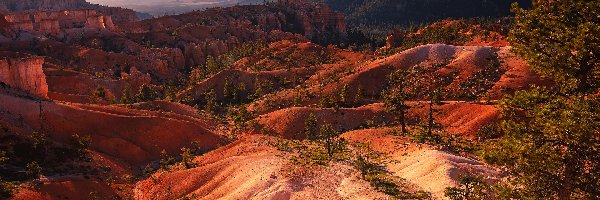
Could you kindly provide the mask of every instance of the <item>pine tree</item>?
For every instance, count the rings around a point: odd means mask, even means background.
[[[503,99],[500,103],[503,120],[500,127],[504,136],[498,141],[486,146],[484,159],[492,163],[506,166],[512,171],[514,188],[519,188],[515,192],[523,198],[540,199],[558,199],[565,200],[574,198],[589,199],[600,198],[600,109],[600,101],[597,96],[589,94],[598,87],[599,70],[600,39],[598,22],[600,18],[600,1],[557,0],[537,2],[532,10],[523,10],[515,7],[516,15],[514,26],[510,34],[510,41],[516,53],[526,59],[535,71],[551,78],[558,83],[557,88],[536,88],[518,92]]]
[[[600,143],[598,139],[600,135],[600,100],[596,97],[573,96],[567,97],[557,97],[556,91],[549,91],[542,88],[538,88],[528,91],[519,91],[503,100],[500,104],[503,111],[502,115],[505,120],[500,127],[505,135],[502,139],[486,148],[484,158],[487,162],[508,166],[516,177],[515,185],[523,187],[522,194],[531,198],[550,198],[569,199],[575,196],[587,197],[592,199],[600,196]]]
[[[140,88],[138,93],[135,98],[137,101],[138,102],[146,102],[156,100],[158,97],[158,93],[150,87],[151,86],[147,84],[143,84]]]
[[[331,124],[327,124],[323,126],[322,126],[319,133],[318,137],[319,139],[323,144],[325,148],[330,159],[332,159],[334,154],[337,150],[341,148],[341,140],[339,137],[341,133],[334,128]]]
[[[43,176],[42,172],[42,168],[36,161],[32,161],[26,165],[26,173],[29,177],[37,179],[37,178],[41,178]]]
[[[344,107],[352,106],[354,103],[351,101],[349,91],[349,85],[347,84],[345,84],[342,88],[339,95],[340,103],[337,103],[340,105]]]
[[[94,91],[93,96],[100,99],[105,100],[106,96],[106,92],[104,88],[101,86],[97,86],[96,90]]]
[[[579,93],[586,92],[600,87],[600,24],[600,1],[564,0],[557,0],[553,1],[538,1],[532,10],[524,10],[513,4],[513,9],[516,13],[515,22],[510,32],[509,39],[515,53],[526,59],[531,67],[537,72],[557,81],[566,93]]]
[[[122,92],[121,101],[121,103],[126,104],[128,104],[135,103],[133,93],[133,89],[132,91],[131,85],[127,84],[126,83]]]
[[[183,163],[185,168],[188,169],[195,167],[195,164],[193,160],[194,158],[194,156],[191,150],[192,149],[186,148],[182,148],[181,151],[182,163]]]
[[[204,107],[206,111],[214,114],[215,113],[218,111],[218,103],[216,99],[216,94],[214,90],[215,89],[212,89],[210,90],[204,94],[205,100],[205,107]]]
[[[400,70],[391,74],[388,78],[388,89],[384,91],[382,95],[384,99],[385,107],[388,112],[399,116],[403,135],[408,133],[406,126],[406,112],[410,108],[406,103],[407,100],[409,100],[410,96],[406,89],[407,89],[407,79],[408,73],[402,70]]]
[[[315,140],[318,139],[318,133],[317,121],[316,116],[312,113],[311,112],[307,118],[306,117],[304,128],[304,133],[307,139],[311,140]]]

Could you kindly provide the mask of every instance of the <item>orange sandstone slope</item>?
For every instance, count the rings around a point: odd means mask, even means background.
[[[396,70],[407,70],[418,71],[410,75],[415,79],[409,84],[412,89],[427,84],[425,71],[433,71],[443,76],[447,83],[441,88],[445,91],[444,100],[453,100],[468,101],[487,96],[492,100],[497,100],[504,94],[509,94],[518,89],[524,89],[529,87],[533,84],[547,84],[544,80],[528,69],[526,64],[507,50],[511,47],[498,48],[474,46],[456,46],[440,44],[431,44],[416,47],[400,53],[372,61],[354,62],[344,64],[345,68],[336,71],[336,65],[328,65],[311,77],[300,87],[282,90],[274,94],[266,100],[261,100],[254,102],[249,106],[249,110],[262,114],[272,112],[278,109],[293,106],[306,106],[317,104],[322,96],[328,96],[334,99],[338,97],[341,90],[346,84],[349,88],[348,93],[350,97],[354,97],[360,88],[362,92],[362,98],[356,103],[365,104],[376,102],[387,83],[387,76]],[[336,73],[326,73],[332,70]],[[414,100],[420,100],[420,96]]]
[[[306,173],[293,174],[298,166],[292,165],[284,152],[279,151],[270,144],[278,139],[256,135],[245,137],[231,144],[196,158],[197,167],[190,169],[183,169],[181,165],[168,171],[157,172],[147,179],[138,183],[135,189],[134,199],[175,199],[187,197],[194,199],[384,199],[389,197],[374,190],[368,183],[361,179],[358,171],[347,165],[333,164],[327,167],[319,167]]]
[[[162,149],[171,154],[178,154],[181,147],[190,146],[192,141],[197,141],[204,150],[210,150],[215,148],[223,142],[222,136],[210,130],[207,124],[188,116],[181,115],[173,116],[154,111],[143,111],[111,106],[102,106],[78,104],[68,104],[44,100],[38,101],[4,93],[0,93],[0,110],[10,113],[14,116],[20,116],[23,123],[43,132],[53,139],[62,142],[68,142],[73,134],[88,135],[92,138],[91,148],[134,165],[144,165],[151,161],[158,160]]]

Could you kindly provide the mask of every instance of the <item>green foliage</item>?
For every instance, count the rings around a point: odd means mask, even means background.
[[[408,86],[407,82],[409,74],[404,70],[398,70],[388,76],[388,87],[382,94],[385,105],[386,111],[397,116],[399,116],[403,134],[407,134],[408,132],[406,128],[406,112],[410,107],[405,103],[411,96],[407,90]]]
[[[598,140],[600,133],[600,101],[599,97],[571,96],[563,96],[553,91],[549,91],[543,88],[535,88],[527,91],[518,91],[514,95],[506,97],[499,103],[504,121],[499,125],[504,135],[499,141],[487,145],[483,152],[483,158],[490,163],[507,166],[515,177],[514,184],[520,188],[517,192],[525,197],[532,198],[552,198],[567,199],[577,197],[588,199],[600,198],[600,144]]]
[[[181,151],[182,152],[181,154],[182,162],[185,168],[188,169],[195,167],[196,165],[193,160],[194,158],[194,154],[193,154],[191,149],[187,148],[182,148]]]
[[[224,69],[226,69],[233,65],[234,63],[243,58],[253,55],[261,50],[266,48],[267,44],[262,41],[251,42],[245,43],[240,46],[233,49],[222,55],[215,57],[210,55],[206,57],[205,66],[203,67],[199,67],[196,69],[201,69],[203,76],[198,77],[205,77],[211,74],[215,74]]]
[[[534,9],[528,10],[523,10],[514,5],[513,9],[516,14],[515,22],[510,34],[509,41],[513,47],[513,51],[527,60],[530,66],[537,72],[558,81],[564,92],[569,93],[578,92],[587,92],[600,86],[600,33],[599,19],[600,13],[600,1],[562,0],[554,1],[540,1],[534,5]]]
[[[126,104],[128,104],[135,103],[135,99],[131,85],[127,84],[125,84],[125,85],[122,92],[121,99],[121,103]]]
[[[315,140],[318,139],[318,133],[319,128],[317,124],[317,119],[314,113],[310,113],[308,117],[306,118],[304,126],[304,133],[307,139],[311,140]]]
[[[378,155],[373,155],[372,150],[367,148],[368,152],[359,152],[353,162],[354,167],[359,170],[363,179],[367,181],[378,191],[391,196],[395,198],[402,199],[431,199],[431,194],[421,191],[414,193],[407,191],[402,190],[406,187],[403,183],[404,179],[403,181],[401,178],[390,175],[390,173],[386,171],[384,166],[372,161],[371,157],[376,157],[377,159]]]
[[[89,135],[83,136],[78,135],[80,134],[75,134],[73,135],[72,136],[72,144],[75,149],[79,151],[83,151],[89,148],[91,143],[91,138]]]
[[[216,99],[216,94],[214,90],[215,89],[212,89],[210,90],[204,94],[205,101],[205,105],[204,107],[205,111],[209,112],[214,114],[218,112],[219,108],[219,105]]]
[[[72,147],[76,150],[79,155],[81,159],[87,159],[88,157],[88,155],[86,151],[90,146],[91,142],[91,138],[90,135],[82,136],[81,136],[78,134],[73,134],[71,138],[71,143]]]
[[[137,102],[146,102],[153,101],[159,98],[160,95],[156,88],[157,87],[151,87],[153,86],[147,84],[143,84],[140,88],[138,93],[136,94],[135,98]]]
[[[9,199],[13,196],[13,194],[18,187],[15,183],[5,181],[0,178],[0,198],[4,198]]]
[[[268,80],[259,80],[257,77],[257,80],[255,82],[255,89],[254,98],[259,98],[263,96],[271,93],[274,92],[274,85],[272,81]]]
[[[319,106],[322,108],[332,108],[337,106],[337,104],[329,95],[323,94],[319,102]]]
[[[161,168],[163,169],[167,169],[172,165],[176,163],[176,162],[175,158],[169,155],[166,150],[163,149],[160,154],[161,159],[160,159],[159,163]]]
[[[335,156],[332,158],[328,155],[324,147],[319,141],[305,140],[291,140],[279,139],[275,141],[277,142],[271,144],[279,150],[291,153],[294,156],[290,158],[291,163],[295,165],[312,167],[313,166],[323,166],[327,165],[330,161],[335,160],[339,161],[344,160],[348,157],[343,151],[339,152],[335,152]]]
[[[243,106],[237,106],[235,107],[229,107],[228,112],[228,118],[232,121],[234,125],[233,127],[232,134],[233,134],[237,131],[243,130],[247,130],[250,126],[250,122],[254,117],[251,113],[247,111],[247,107]],[[235,136],[236,135],[232,135],[234,140],[236,139]]]
[[[229,77],[225,79],[223,90],[223,102],[230,105],[232,104],[237,105],[248,102],[248,95],[246,85],[242,82],[241,82],[236,85],[234,81],[230,78]]]
[[[2,163],[8,160],[10,158],[6,157],[6,152],[4,151],[0,151],[0,163]]]
[[[27,176],[28,176],[35,179],[40,178],[43,176],[42,171],[42,167],[35,161],[31,161],[33,162],[28,163],[26,167],[26,172]]]
[[[206,79],[207,74],[206,70],[207,71],[203,66],[201,66],[194,68],[190,73],[188,82],[188,86],[193,86]]]
[[[350,88],[349,84],[344,84],[344,85],[340,91],[339,96],[339,103],[337,103],[343,107],[352,107],[355,103],[355,99],[352,99],[351,95],[350,97]]]
[[[492,123],[493,124],[488,124],[484,125],[481,129],[477,131],[475,135],[475,139],[479,141],[483,141],[491,139],[496,139],[500,137],[500,131],[498,127],[498,124]]]
[[[447,187],[444,192],[445,196],[453,200],[470,200],[491,199],[490,196],[491,187],[484,181],[482,176],[476,176],[468,174],[460,177],[459,187]]]
[[[42,133],[35,131],[33,131],[31,136],[33,140],[32,144],[34,149],[36,149],[40,147],[43,147],[46,143],[48,139],[46,135]]]
[[[316,138],[322,142],[328,154],[330,159],[331,159],[336,151],[340,151],[343,150],[344,144],[343,146],[344,142],[339,136],[342,134],[332,126],[333,125],[327,124],[323,126],[322,125],[318,136]]]
[[[93,95],[95,97],[101,99],[105,99],[106,97],[106,93],[105,89],[101,86],[97,86],[97,87],[94,92]]]

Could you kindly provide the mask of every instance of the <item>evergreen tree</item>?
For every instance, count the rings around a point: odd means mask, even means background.
[[[136,103],[135,102],[134,98],[135,99],[133,95],[133,91],[131,87],[131,85],[127,84],[126,83],[122,92],[121,101],[121,103],[126,104]]]
[[[534,5],[534,10],[524,10],[513,4],[513,9],[516,13],[515,22],[510,32],[509,39],[515,53],[526,59],[531,67],[538,73],[552,78],[563,86],[563,91],[570,93],[576,93],[587,92],[600,86],[600,76],[599,72],[600,62],[599,58],[600,54],[600,1],[566,0],[557,0],[553,1],[540,1]]]
[[[600,135],[600,100],[596,97],[572,96],[566,97],[540,88],[527,91],[520,91],[504,99],[500,104],[503,111],[502,116],[505,120],[501,126],[504,137],[492,145],[487,145],[483,158],[490,163],[504,165],[508,167],[516,178],[515,185],[522,187],[520,194],[528,198],[557,199],[570,199],[576,196],[586,199],[592,199],[600,197],[600,143],[598,139]]]
[[[152,88],[147,84],[143,84],[140,88],[138,93],[135,98],[137,101],[138,102],[146,102],[156,100],[158,97],[158,93]]]
[[[106,92],[104,88],[100,86],[97,86],[97,87],[93,94],[94,97],[104,100],[106,97]]]
[[[399,115],[401,125],[403,134],[407,134],[406,121],[406,112],[410,107],[406,103],[407,100],[409,100],[410,96],[406,89],[407,87],[407,78],[408,74],[403,70],[398,70],[390,75],[388,78],[388,89],[384,91],[383,95],[386,110],[392,114]]]
[[[181,155],[182,159],[182,163],[183,163],[185,168],[188,169],[195,167],[195,164],[193,160],[194,158],[194,156],[191,150],[192,149],[186,148],[182,148],[181,151],[182,151]]]
[[[534,88],[530,90],[517,92],[501,101],[502,116],[504,120],[500,126],[504,137],[487,147],[484,152],[484,159],[489,162],[507,166],[511,171],[514,178],[515,193],[523,198],[540,199],[558,199],[565,200],[574,198],[589,199],[600,199],[600,111],[600,101],[596,95],[589,95],[592,90],[598,88],[600,44],[600,27],[598,23],[600,19],[600,1],[557,0],[555,1],[541,1],[535,4],[534,9],[530,10],[515,9],[516,15],[515,23],[510,35],[510,41],[516,53],[526,59],[535,71],[554,79],[558,84],[559,89]]]
[[[352,101],[350,97],[349,90],[349,85],[347,84],[345,84],[342,88],[339,95],[340,103],[338,104],[344,107],[352,106],[354,104]]]
[[[166,150],[163,149],[160,154],[161,159],[159,163],[160,163],[160,167],[164,169],[168,169],[167,168],[175,163],[175,158],[174,158],[168,154]]]
[[[449,187],[445,189],[445,196],[450,198],[452,200],[472,200],[487,199],[491,199],[488,193],[489,193],[491,189],[489,185],[484,181],[482,176],[476,176],[467,174],[467,175],[461,177],[459,183],[459,187]]]
[[[215,89],[212,89],[210,90],[204,94],[205,100],[205,107],[204,107],[206,111],[214,114],[215,113],[218,111],[218,103],[216,99],[216,94],[214,90]]]
[[[342,141],[339,137],[341,133],[334,128],[331,124],[327,124],[323,126],[322,126],[319,133],[318,137],[319,139],[323,144],[325,148],[330,159],[332,159],[334,154],[337,150],[341,149]]]
[[[8,160],[8,157],[6,157],[6,152],[4,151],[0,151],[0,163],[2,163]]]
[[[26,173],[29,177],[37,179],[37,178],[41,178],[43,176],[42,172],[42,168],[36,161],[32,161],[26,165]]]
[[[311,140],[315,140],[318,139],[318,134],[319,134],[317,125],[317,121],[316,116],[312,113],[311,112],[307,118],[306,117],[304,129],[304,133],[307,139]]]
[[[219,72],[222,68],[221,63],[216,59],[212,56],[208,55],[206,59],[206,68],[208,72],[208,74],[213,74]]]

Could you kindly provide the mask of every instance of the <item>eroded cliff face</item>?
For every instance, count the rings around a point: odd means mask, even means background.
[[[3,17],[11,24],[13,29],[18,30],[34,32],[51,33],[57,33],[61,31],[75,28],[104,29],[114,30],[116,29],[111,16],[106,16],[101,14],[95,10],[91,9],[85,9],[83,10],[48,11],[35,11],[9,14]]]
[[[144,44],[157,47],[180,48],[185,58],[185,66],[194,67],[205,64],[206,56],[218,56],[246,42],[260,41],[271,42],[289,40],[304,42],[308,39],[320,43],[325,43],[341,41],[345,38],[346,28],[343,14],[335,12],[325,5],[301,1],[290,1],[283,3],[273,3],[266,5],[239,6],[223,8],[215,8],[173,16],[168,16],[127,24],[125,32],[129,38],[139,44]]]
[[[102,15],[111,16],[113,21],[117,24],[127,22],[136,21],[137,17],[136,12],[132,10],[118,7],[111,7],[98,5],[89,3],[84,0],[4,0],[0,2],[0,11],[11,12],[36,11],[55,11],[70,10],[93,9],[97,11]]]
[[[17,55],[12,57],[0,56],[0,82],[12,88],[18,89],[41,97],[47,97],[48,90],[48,86],[46,82],[46,78],[42,68],[44,61],[42,57],[23,55]]]

